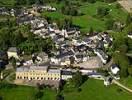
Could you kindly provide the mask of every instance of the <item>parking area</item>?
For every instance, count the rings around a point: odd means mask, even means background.
[[[120,5],[124,7],[127,11],[131,13],[132,11],[132,0],[120,0],[118,1]]]
[[[79,68],[89,69],[93,69],[102,67],[103,65],[101,61],[98,57],[92,57],[87,61],[76,65],[79,66],[81,67]]]

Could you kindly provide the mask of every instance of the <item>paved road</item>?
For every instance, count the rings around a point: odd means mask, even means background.
[[[132,89],[129,88],[125,86],[118,81],[114,79],[113,82],[114,83],[120,87],[126,90],[127,90],[127,91],[132,93]]]

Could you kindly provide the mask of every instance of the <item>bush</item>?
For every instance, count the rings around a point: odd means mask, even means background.
[[[109,14],[109,8],[103,7],[98,7],[97,10],[97,15],[101,17],[105,16]]]

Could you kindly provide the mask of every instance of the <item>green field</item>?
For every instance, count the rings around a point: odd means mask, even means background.
[[[72,16],[74,26],[75,25],[80,26],[82,31],[88,31],[90,27],[93,27],[93,29],[98,31],[99,29],[99,31],[103,30],[107,30],[105,28],[105,23],[107,19],[112,18],[115,20],[123,22],[125,22],[127,14],[128,13],[121,8],[118,8],[116,7],[117,3],[115,2],[116,3],[111,3],[111,5],[107,4],[109,3],[101,2],[97,1],[97,2],[92,4],[90,3],[81,3],[82,7],[81,5],[78,9],[85,15],[79,16]],[[63,3],[59,4],[50,4],[58,8],[58,11],[56,12],[46,12],[42,13],[42,16],[46,16],[51,17],[51,19],[55,20],[62,19],[66,17],[71,17],[67,15],[63,15],[60,11],[61,7],[63,4]],[[109,13],[109,15],[108,15],[103,18],[98,18],[94,17],[96,16],[96,11],[99,6],[104,7],[106,7],[110,9],[111,11]]]
[[[82,90],[81,92],[77,93],[78,92],[65,93],[64,98],[65,96],[65,100],[132,100],[132,95],[126,92],[120,91],[119,93],[119,90],[120,88],[114,85],[110,86],[111,87],[106,87],[104,86],[102,81],[94,80],[93,79],[89,79],[86,83],[83,84],[81,88]]]
[[[62,91],[63,97],[64,95],[64,100],[132,100],[132,95],[129,93],[123,90],[120,90],[120,88],[114,85],[112,85],[108,87],[106,87],[104,86],[102,81],[94,80],[95,79],[90,79],[86,81],[81,87],[81,92],[74,91],[70,92],[66,92]],[[4,97],[3,98],[3,100],[35,100],[33,99],[36,92],[36,88],[24,86],[16,86],[18,87],[10,88],[1,88],[0,91],[0,96]],[[41,100],[55,100],[56,96],[55,98],[56,94],[55,91],[51,90],[46,88],[46,89],[43,90],[43,98],[42,96]]]
[[[0,95],[3,99],[4,100],[35,100],[34,97],[35,99],[35,94],[37,90],[36,88],[24,86],[16,86],[18,87],[4,88],[0,89]],[[48,90],[47,88],[43,90],[43,96],[41,100],[54,100],[55,96],[56,93],[54,93],[56,92],[49,89]]]
[[[123,85],[127,86],[132,89],[132,77],[128,76],[130,77],[123,79],[120,80],[122,84],[125,84]]]
[[[15,4],[15,0],[0,0],[0,6],[13,6]]]

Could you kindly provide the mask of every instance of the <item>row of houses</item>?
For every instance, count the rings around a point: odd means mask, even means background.
[[[46,65],[34,65],[30,66],[26,67],[27,66],[20,67],[16,69],[16,79],[31,80],[56,80],[54,81],[66,80],[70,78],[72,78],[72,72],[70,71],[63,70],[50,68]]]
[[[32,5],[32,7],[28,9],[24,7],[25,8],[12,8],[0,7],[0,15],[3,15],[16,16],[16,17],[21,16],[29,13],[36,14],[34,13],[39,13],[45,11],[50,11],[54,12],[58,10],[56,8],[49,5],[43,5],[45,6],[39,5]]]

